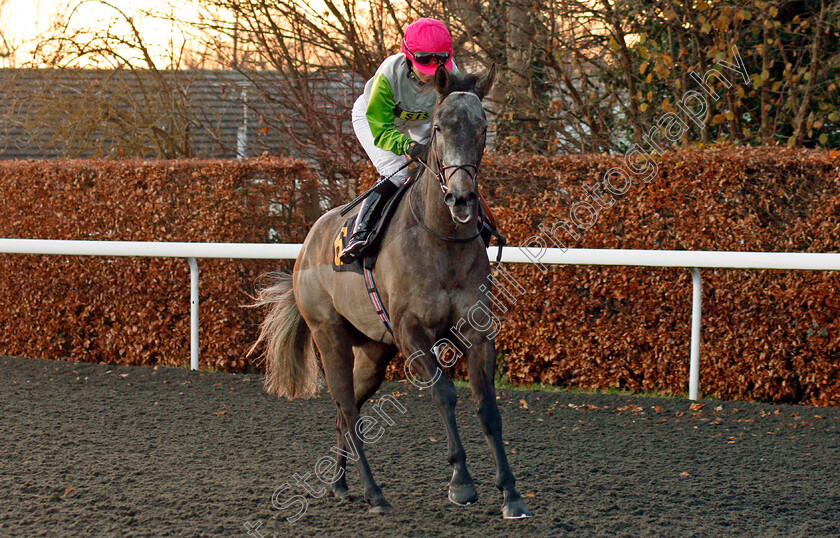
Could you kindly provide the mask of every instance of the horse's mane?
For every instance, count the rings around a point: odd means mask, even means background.
[[[417,181],[424,170],[424,168],[421,164],[413,163],[409,170],[408,179],[407,177],[407,182],[413,183]]]

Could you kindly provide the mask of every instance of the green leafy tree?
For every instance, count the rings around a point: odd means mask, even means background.
[[[669,0],[643,3],[631,11],[632,31],[639,39],[630,47],[638,72],[631,75],[638,80],[636,98],[643,106],[667,112],[675,112],[674,103],[685,91],[701,89],[697,78],[718,67],[721,60],[733,63],[733,46],[737,49],[750,80],[746,85],[739,80],[728,88],[711,78],[714,90],[723,96],[715,107],[710,108],[703,127],[694,126],[691,139],[706,143],[721,141],[751,145],[780,143],[795,146],[816,146],[837,147],[840,143],[840,115],[835,111],[838,103],[837,87],[840,82],[840,4],[826,0],[777,1],[744,0],[735,2],[689,1]]]

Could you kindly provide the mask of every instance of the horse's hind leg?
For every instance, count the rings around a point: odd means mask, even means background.
[[[355,462],[359,471],[364,490],[364,496],[370,506],[370,512],[381,513],[389,511],[391,507],[384,497],[374,479],[364,451],[363,445],[356,432],[356,424],[360,418],[353,383],[353,367],[354,359],[351,345],[354,337],[343,325],[342,320],[332,324],[322,324],[311,332],[320,352],[328,387],[341,415],[337,425],[342,429],[339,434],[343,439],[343,449],[336,447],[333,451],[341,457],[349,458]]]
[[[448,460],[453,469],[453,474],[449,484],[448,499],[456,504],[467,505],[477,502],[478,495],[466,464],[466,454],[459,436],[455,415],[455,409],[457,401],[457,393],[453,383],[437,366],[437,358],[431,350],[435,337],[414,317],[406,316],[400,323],[400,343],[404,352],[413,356],[419,351],[423,351],[422,357],[418,355],[417,360],[425,367],[427,380],[421,383],[414,383],[418,386],[430,386],[434,401],[446,425],[448,441]]]
[[[379,388],[384,379],[387,366],[390,361],[397,353],[396,347],[373,341],[369,341],[358,346],[354,346],[354,352],[353,383],[357,409],[361,409],[363,405]],[[345,429],[343,415],[340,410],[337,414],[336,426],[338,434],[338,451],[336,471],[336,478],[332,485],[333,492],[338,499],[345,500],[349,495],[345,474],[347,446],[345,437],[342,433]]]

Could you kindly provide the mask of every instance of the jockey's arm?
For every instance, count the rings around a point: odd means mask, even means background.
[[[396,105],[391,85],[387,77],[379,73],[375,78],[368,104],[366,114],[376,146],[382,149],[402,156],[407,153],[411,138],[400,132],[396,129],[394,111]]]

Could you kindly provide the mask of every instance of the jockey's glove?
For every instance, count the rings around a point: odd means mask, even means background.
[[[412,140],[409,144],[406,153],[408,156],[415,160],[425,160],[429,147],[427,144],[420,143]]]

